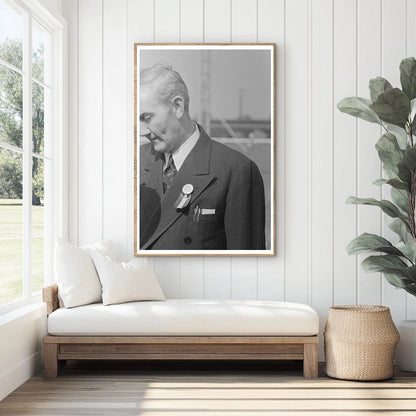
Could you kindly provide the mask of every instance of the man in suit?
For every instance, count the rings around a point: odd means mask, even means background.
[[[140,250],[265,250],[265,206],[263,181],[257,165],[241,153],[211,139],[200,126],[192,122],[189,115],[189,97],[187,87],[179,74],[169,66],[155,65],[140,72],[140,134],[151,142],[140,147]]]

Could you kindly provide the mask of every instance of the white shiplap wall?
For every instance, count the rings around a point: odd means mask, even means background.
[[[323,325],[330,305],[350,303],[382,303],[391,307],[394,319],[416,318],[416,301],[385,283],[378,274],[369,275],[361,271],[358,258],[346,255],[345,245],[360,232],[386,232],[381,214],[374,208],[345,205],[347,195],[381,196],[381,191],[370,183],[380,175],[380,167],[374,147],[380,131],[376,126],[360,122],[337,111],[335,105],[342,97],[356,95],[368,96],[367,85],[369,78],[382,74],[398,86],[399,81],[398,64],[403,57],[416,54],[416,29],[411,18],[416,12],[416,2],[412,0],[121,0],[62,0],[62,10],[69,23],[70,81],[70,135],[69,154],[70,176],[70,237],[73,242],[83,244],[103,238],[115,240],[119,260],[131,259],[133,250],[133,42],[270,42],[277,43],[277,211],[276,226],[278,255],[273,258],[154,258],[154,269],[168,297],[209,298],[274,299],[309,303],[319,311]]]

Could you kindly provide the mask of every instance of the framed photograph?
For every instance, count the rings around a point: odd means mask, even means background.
[[[135,256],[275,256],[275,44],[135,44],[135,66],[134,105],[135,119],[135,211]]]

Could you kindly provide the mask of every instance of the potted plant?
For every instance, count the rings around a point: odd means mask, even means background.
[[[400,76],[401,88],[394,88],[386,79],[379,77],[369,80],[370,98],[349,97],[340,101],[337,106],[340,111],[373,123],[379,124],[383,130],[383,134],[379,139],[375,146],[383,167],[385,178],[378,179],[373,183],[378,186],[388,185],[391,190],[391,200],[369,198],[349,197],[346,203],[369,205],[379,207],[389,217],[389,227],[398,237],[398,242],[394,244],[383,237],[375,234],[364,233],[350,242],[347,248],[348,254],[373,253],[362,262],[363,269],[368,272],[381,272],[389,283],[416,296],[416,223],[415,219],[416,185],[416,58],[403,59],[400,64]],[[401,369],[416,371],[416,321],[405,321],[400,324],[401,341],[396,356]]]

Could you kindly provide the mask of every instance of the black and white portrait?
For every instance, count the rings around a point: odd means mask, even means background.
[[[274,220],[275,193],[274,184],[275,129],[274,98],[274,45],[157,45],[135,44],[135,255],[275,255]]]

